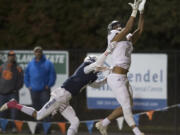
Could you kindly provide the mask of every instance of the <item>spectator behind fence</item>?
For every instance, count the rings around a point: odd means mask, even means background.
[[[24,80],[26,87],[30,90],[32,102],[32,105],[35,109],[40,110],[45,103],[50,99],[50,88],[55,84],[56,78],[56,73],[54,67],[54,65],[47,59],[43,53],[43,51],[42,47],[38,46],[34,48],[34,52],[35,58],[33,58],[33,60],[29,62],[27,67],[25,71],[25,75]],[[50,121],[50,117],[49,117],[45,119],[43,120],[45,121]],[[39,130],[39,125],[38,128],[37,130]]]
[[[23,72],[21,67],[17,64],[16,59],[16,55],[14,51],[9,51],[8,53],[8,57],[6,62],[1,65],[0,66],[0,105],[2,105],[6,102],[13,98],[19,101],[19,90],[22,88],[23,84]],[[11,109],[10,112],[10,118],[14,120],[17,118],[17,110],[13,109]],[[5,110],[5,112],[1,112],[0,115],[1,118],[5,118],[9,115],[8,114]],[[12,132],[16,132],[16,128],[15,127],[14,122],[12,122]],[[2,128],[0,128],[0,131],[2,131]]]

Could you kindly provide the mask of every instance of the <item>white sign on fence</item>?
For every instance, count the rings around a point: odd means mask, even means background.
[[[167,55],[165,54],[132,54],[132,62],[130,70],[128,74],[128,78],[131,85],[133,89],[133,93],[134,109],[139,110],[148,110],[155,109],[167,106]],[[120,105],[119,104],[114,97],[114,96],[111,90],[107,84],[106,84],[99,89],[95,89],[90,87],[87,88],[87,100],[88,108],[95,109],[113,109]],[[111,56],[108,56],[108,57],[105,63],[107,65],[111,65]],[[99,55],[99,53],[95,53],[97,54],[92,54],[95,55]]]

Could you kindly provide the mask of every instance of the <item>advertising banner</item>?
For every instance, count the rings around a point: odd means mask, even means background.
[[[128,76],[129,81],[132,87],[133,93],[133,102],[134,106],[133,106],[135,110],[148,110],[160,108],[168,106],[167,105],[167,55],[165,54],[132,54],[132,61]],[[89,87],[87,89],[87,104],[89,109],[113,109],[119,106],[119,104],[115,98],[110,87],[106,84],[101,87],[102,88],[96,89]],[[111,56],[108,56],[105,63],[106,66],[110,66],[112,61],[111,60]],[[103,76],[107,76],[108,75],[103,73],[99,75],[101,79]],[[92,54],[95,55],[99,55],[99,53],[95,53],[97,54]]]

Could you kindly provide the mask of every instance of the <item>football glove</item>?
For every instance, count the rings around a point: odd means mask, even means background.
[[[142,0],[134,0],[134,3],[128,3],[132,8],[133,11],[132,12],[131,16],[136,17],[138,8],[139,8],[139,4],[140,4]]]
[[[141,0],[143,1],[139,4],[139,8],[138,9],[141,15],[143,13],[145,4],[146,2],[146,0]]]

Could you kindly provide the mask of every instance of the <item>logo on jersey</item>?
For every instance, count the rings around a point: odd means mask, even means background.
[[[47,109],[55,103],[57,101],[54,99],[50,101],[45,107],[45,109]]]
[[[11,71],[7,70],[4,70],[2,74],[2,77],[6,80],[11,80],[13,75]]]

